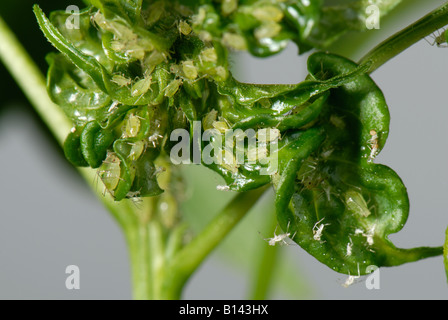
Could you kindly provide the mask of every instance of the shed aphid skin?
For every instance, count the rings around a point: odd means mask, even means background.
[[[289,228],[289,222],[288,224],[286,232],[286,233],[281,234],[277,235],[277,233],[276,235],[277,227],[274,232],[274,237],[266,239],[265,240],[269,242],[267,243],[271,246],[275,246],[278,243],[283,243],[281,244],[289,245],[289,243],[284,240],[288,238],[292,235],[288,232]],[[295,234],[291,237],[293,238]]]
[[[370,145],[370,149],[371,151],[368,160],[370,162],[374,160],[378,153],[379,149],[378,135],[376,131],[372,129],[369,133],[371,135],[371,139],[368,141]]]
[[[355,280],[359,279],[361,277],[360,275],[359,264],[357,264],[358,271],[358,275],[356,276],[350,275],[350,273],[348,277],[342,286],[346,288],[347,288],[353,284],[354,284]]]
[[[215,188],[219,191],[229,191],[230,189],[230,187],[226,185],[219,185]]]
[[[144,78],[141,79],[135,82],[131,89],[131,96],[135,97],[136,96],[140,96],[139,100],[148,90],[149,90],[152,83],[152,77],[151,75],[147,76],[145,74]]]
[[[157,146],[158,140],[163,138],[163,136],[157,133],[155,133],[149,137],[148,138],[148,142],[151,143],[153,148],[156,148]]]
[[[346,250],[346,256],[348,257],[352,255],[352,252],[353,244],[352,240],[349,236],[349,242],[347,243]]]
[[[330,224],[323,224],[322,221],[326,218],[323,218],[318,221],[317,221],[313,227],[313,239],[317,241],[322,242],[321,238],[322,236],[323,231],[325,227],[326,226]]]

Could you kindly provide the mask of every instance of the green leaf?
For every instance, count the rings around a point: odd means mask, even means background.
[[[369,265],[382,266],[393,266],[440,254],[442,248],[428,248],[398,249],[389,241],[388,236],[401,230],[407,220],[409,209],[409,203],[406,189],[398,175],[391,169],[373,162],[385,143],[389,130],[389,115],[387,106],[382,92],[368,75],[361,75],[357,78],[333,90],[327,102],[326,111],[322,112],[320,122],[327,138],[315,149],[298,148],[297,154],[288,161],[278,183],[276,203],[278,219],[282,229],[293,235],[293,240],[320,261],[336,271],[352,275],[365,274]],[[356,69],[356,64],[344,58],[326,53],[317,53],[310,56],[308,64],[310,73],[315,77],[330,77]]]

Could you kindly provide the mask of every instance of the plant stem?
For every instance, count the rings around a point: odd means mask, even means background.
[[[371,73],[391,59],[425,37],[448,24],[448,3],[445,3],[419,20],[387,39],[381,43],[368,53],[359,61],[359,64],[363,64],[370,61],[372,64],[368,72]]]
[[[280,251],[279,245],[271,246],[265,243],[261,249],[262,251],[259,261],[257,261],[257,266],[253,268],[257,271],[256,272],[253,278],[253,286],[251,294],[250,299],[255,300],[264,300],[268,299],[268,295],[272,282],[273,276],[276,272],[274,270],[277,262]]]
[[[237,194],[231,201],[201,232],[188,244],[181,250],[166,268],[162,295],[162,299],[179,299],[181,294],[182,289],[189,278],[214,248],[218,246],[221,242],[248,212],[264,193],[267,187],[263,187],[253,190]]]

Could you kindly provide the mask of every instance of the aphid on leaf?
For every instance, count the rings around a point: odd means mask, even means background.
[[[320,219],[322,220],[317,221],[313,227],[313,239],[317,241],[321,242],[321,239],[323,231],[325,227],[326,226],[330,224],[322,224],[322,222],[325,218]]]
[[[232,49],[237,50],[243,51],[247,49],[247,44],[245,38],[240,35],[235,33],[225,32],[222,37],[222,41],[221,39],[223,45]]]
[[[361,215],[363,217],[368,217],[371,213],[363,196],[359,192],[351,190],[350,190],[345,193],[345,201],[346,205],[349,210]]]
[[[190,34],[191,34],[192,30],[191,26],[185,21],[184,20],[180,20],[178,28],[179,28],[179,32],[184,35],[187,36]]]
[[[134,114],[130,114],[125,124],[124,133],[125,134],[123,134],[125,138],[133,137],[137,136],[141,126],[140,117]]]
[[[112,193],[117,186],[120,180],[120,175],[121,171],[120,164],[120,160],[116,154],[110,152],[107,156],[103,163],[98,170],[98,174],[100,178],[103,182],[105,186],[106,190]]]
[[[111,81],[115,83],[119,86],[122,87],[130,85],[132,82],[132,80],[121,75],[114,75],[111,80]]]
[[[189,60],[182,62],[182,69],[184,74],[188,79],[193,80],[197,78],[198,76],[198,72],[196,67],[195,66],[193,61]]]
[[[263,22],[278,22],[282,20],[284,16],[283,11],[279,8],[275,6],[271,5],[266,5],[253,9],[252,11],[252,15],[257,19]]]
[[[181,85],[183,81],[182,79],[176,79],[170,82],[170,84],[163,90],[165,91],[164,96],[170,98],[174,96],[178,90]]]
[[[149,90],[152,83],[152,76],[148,76],[141,79],[134,83],[134,84],[131,89],[131,95],[134,97],[139,95],[143,95]]]
[[[224,16],[225,14],[225,16],[230,14],[236,10],[238,6],[238,0],[223,0],[221,4],[221,9]]]
[[[218,58],[217,52],[216,52],[215,48],[211,47],[213,48],[209,48],[202,50],[202,51],[199,56],[199,58],[202,64],[202,61],[209,62],[213,62],[213,63],[217,62]]]
[[[255,29],[254,34],[256,39],[259,41],[266,38],[273,38],[277,36],[280,32],[282,28],[281,25],[275,22],[270,21],[265,23],[264,23]]]
[[[131,145],[131,149],[129,154],[128,157],[131,161],[134,161],[138,159],[143,153],[146,147],[146,143],[143,141],[135,141],[137,142],[129,143]]]

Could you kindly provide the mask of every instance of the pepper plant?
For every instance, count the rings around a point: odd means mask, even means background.
[[[358,62],[326,50],[349,33],[366,31],[367,7],[374,6],[383,17],[392,12],[401,0],[336,2],[329,4],[319,0],[203,0],[199,1],[129,0],[85,0],[85,7],[78,14],[64,10],[44,14],[37,3],[33,9],[44,36],[57,49],[47,55],[48,71],[45,84],[36,70],[36,92],[28,87],[24,89],[62,146],[66,157],[91,182],[94,175],[102,182],[103,190],[94,189],[123,230],[129,247],[135,299],[179,299],[186,282],[211,252],[268,190],[274,190],[275,220],[282,231],[265,245],[277,245],[287,237],[335,272],[350,275],[365,275],[369,266],[390,267],[444,254],[442,247],[397,248],[388,237],[404,228],[409,212],[409,201],[406,186],[394,170],[374,161],[387,142],[390,120],[387,98],[369,75],[387,61],[415,43],[448,24],[448,4],[443,5],[377,46]],[[183,187],[179,162],[200,164],[215,172],[225,183],[220,189],[234,191],[236,195],[202,232],[190,238],[180,210]],[[255,84],[239,82],[232,74],[228,58],[236,49],[263,58],[280,53],[291,41],[297,45],[298,54],[310,53],[307,64],[308,76],[297,84]],[[20,83],[26,84],[13,60],[21,56],[32,71],[32,63],[0,20],[2,48],[0,56]],[[250,143],[240,145],[242,162],[237,162],[232,147],[230,157],[222,146],[228,131],[253,130],[259,142],[265,133],[264,148],[254,151]],[[187,148],[178,148],[182,132],[188,133]],[[212,159],[221,161],[208,161],[194,152],[204,153],[214,150]],[[447,41],[444,33],[436,39],[439,46]],[[208,140],[202,135],[209,130],[213,133]]]

